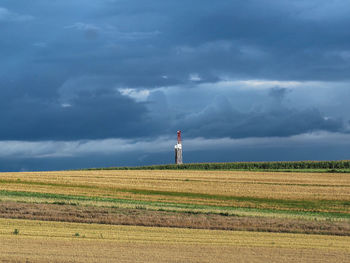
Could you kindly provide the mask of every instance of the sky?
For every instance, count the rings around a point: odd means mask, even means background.
[[[131,166],[173,163],[177,130],[182,130],[184,162],[273,161],[350,159],[350,5],[348,0],[190,0],[73,0],[0,0],[0,171],[21,171],[54,170],[114,166]]]

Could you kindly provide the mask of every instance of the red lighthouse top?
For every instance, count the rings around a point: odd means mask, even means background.
[[[177,131],[177,140],[180,145],[181,143],[181,131],[179,131],[181,130]]]

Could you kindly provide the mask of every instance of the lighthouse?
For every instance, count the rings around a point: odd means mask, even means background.
[[[177,144],[175,146],[175,164],[183,164],[182,155],[182,146],[181,135],[181,131],[179,131],[181,130],[177,131]]]

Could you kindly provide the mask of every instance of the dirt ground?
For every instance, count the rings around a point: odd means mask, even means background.
[[[8,201],[6,202],[2,201],[0,204],[0,218],[11,218],[51,221],[109,224],[114,225],[127,225],[146,226],[189,228],[202,229],[233,230],[243,230],[273,232],[302,233],[337,235],[345,235],[350,236],[350,221],[323,221],[279,218],[247,217],[230,216],[223,214],[204,214],[173,212],[159,211],[152,211],[141,209],[134,209],[103,207],[86,206],[31,203],[20,203]]]

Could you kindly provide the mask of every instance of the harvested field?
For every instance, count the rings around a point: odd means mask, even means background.
[[[257,217],[245,217],[231,216],[224,214],[185,213],[161,211],[154,211],[139,209],[132,209],[107,207],[81,206],[60,204],[41,204],[8,202],[0,202],[0,218],[10,218],[53,221],[108,224],[117,225],[125,225],[146,226],[169,227],[203,229],[230,230],[241,230],[265,232],[324,234],[350,236],[350,223],[341,221],[337,222],[279,218]]]
[[[1,246],[0,261],[57,262],[243,262],[257,262],[348,262],[350,251],[350,175],[325,173],[278,173],[223,171],[140,171],[120,171],[80,171],[13,173],[0,173],[0,240]]]
[[[350,174],[298,173],[245,172],[229,171],[159,171],[155,170],[149,171],[129,171],[75,171],[53,172],[25,173],[3,173],[0,175],[1,183],[9,186],[10,184],[21,185],[31,185],[38,188],[48,188],[51,186],[57,188],[73,188],[92,191],[96,188],[102,194],[115,193],[114,189],[121,192],[134,193],[126,190],[144,189],[157,191],[176,192],[190,192],[214,195],[252,196],[262,198],[305,199],[350,200]]]
[[[0,239],[1,247],[0,260],[6,262],[69,262],[179,262],[298,262],[348,262],[350,255],[350,237],[325,236],[296,234],[259,233],[235,231],[199,230],[166,228],[156,228],[125,226],[115,226],[86,224],[0,219]],[[14,229],[19,229],[17,236],[12,233]]]
[[[29,173],[0,173],[0,190],[16,192],[23,192],[44,193],[118,199],[169,203],[203,205],[209,206],[250,208],[280,210],[341,213],[350,214],[350,174],[280,173],[222,171],[137,171],[76,171]]]

